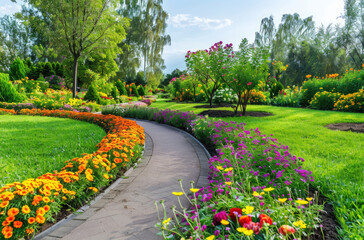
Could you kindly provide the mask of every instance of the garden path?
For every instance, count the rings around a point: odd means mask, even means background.
[[[158,231],[154,226],[158,219],[155,202],[164,199],[168,215],[171,216],[170,205],[179,205],[176,197],[172,195],[172,191],[180,191],[179,179],[183,179],[183,185],[186,190],[190,188],[190,181],[195,180],[197,188],[208,185],[207,179],[208,165],[208,154],[192,136],[178,129],[152,122],[139,120],[136,122],[144,128],[146,135],[146,143],[143,160],[135,169],[127,172],[128,178],[118,180],[111,190],[106,192],[101,198],[85,210],[83,214],[78,215],[41,239],[49,240],[53,239],[76,240],[86,239],[90,240],[117,239],[140,240],[146,240],[162,239],[156,235]],[[183,198],[182,205],[188,206],[187,200]]]

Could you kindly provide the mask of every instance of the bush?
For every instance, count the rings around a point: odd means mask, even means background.
[[[65,80],[59,76],[53,75],[48,77],[47,78],[46,76],[45,81],[49,82],[49,87],[55,90],[59,90],[65,87]]]
[[[101,103],[101,98],[99,94],[96,89],[96,87],[92,84],[91,83],[90,87],[89,87],[87,92],[84,97],[84,100],[90,101],[94,101],[99,104]]]
[[[339,93],[328,92],[324,91],[325,92],[317,92],[314,96],[311,102],[310,101],[310,106],[313,108],[323,110],[332,110],[334,109],[334,105],[339,98],[340,98],[341,94]]]
[[[139,97],[139,94],[135,84],[131,84],[131,95],[134,95],[135,97]]]
[[[0,101],[5,102],[20,102],[22,101],[22,97],[16,90],[9,80],[9,75],[7,74],[1,74],[0,77]]]
[[[284,88],[283,84],[279,82],[274,78],[270,78],[267,84],[269,88],[270,96],[270,98],[274,98],[274,97],[278,96],[279,92],[281,92]]]
[[[266,96],[264,95],[262,91],[256,91],[254,88],[251,92],[250,98],[249,101],[250,104],[266,104],[267,102]]]
[[[123,81],[122,83],[119,79],[115,84],[115,85],[117,88],[121,96],[122,95],[128,96],[127,90],[126,89],[123,83]]]
[[[120,94],[116,86],[114,86],[111,91],[111,95],[115,100],[119,99]]]
[[[139,85],[137,89],[138,89],[138,92],[139,96],[144,96],[145,95],[145,91],[143,86],[141,85]]]
[[[223,88],[225,89],[220,89],[216,91],[215,95],[213,97],[213,102],[218,104],[223,103],[234,103],[237,101],[237,97],[236,94],[234,94],[232,90],[228,88]]]
[[[26,74],[26,72],[24,64],[22,60],[18,57],[17,57],[11,65],[10,64],[9,76],[12,81],[23,79],[25,78]]]
[[[359,92],[357,92],[345,95],[341,95],[337,102],[334,105],[334,106],[338,111],[357,112],[364,112],[364,90],[360,88]]]
[[[360,88],[361,89],[364,88],[364,69],[360,71],[348,71],[339,82],[339,86],[337,88],[337,92],[339,92],[345,95],[352,93],[358,92]]]
[[[44,66],[44,68],[42,74],[47,77],[51,76],[55,74],[55,72],[51,63],[50,62],[46,62]]]

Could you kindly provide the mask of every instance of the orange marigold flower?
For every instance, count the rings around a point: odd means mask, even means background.
[[[30,228],[26,229],[26,232],[28,235],[33,233],[34,231],[34,229],[28,229]]]
[[[47,212],[50,210],[50,206],[48,205],[46,205],[43,207],[46,213]]]
[[[14,229],[10,226],[5,226],[2,230],[2,234],[4,235],[9,232],[12,232],[13,230]]]
[[[9,202],[10,201],[3,201],[0,205],[1,208],[4,208],[8,206]]]
[[[11,216],[7,217],[5,221],[9,222],[10,223],[14,221],[15,220],[15,216]]]
[[[50,201],[49,197],[43,197],[43,202],[48,203]]]
[[[39,207],[41,208],[38,208],[36,212],[37,214],[38,215],[43,216],[45,213],[45,211],[43,207]]]
[[[30,224],[33,224],[36,220],[34,217],[30,217],[28,220],[29,225]]]
[[[11,223],[9,222],[5,220],[5,221],[2,222],[2,226],[4,226],[4,227],[9,225]]]
[[[8,233],[4,234],[5,239],[10,239],[12,237],[13,233],[14,232],[6,232]]]
[[[38,215],[37,215],[35,219],[37,223],[42,224],[45,222],[45,217]]]
[[[23,224],[23,222],[19,221],[14,221],[13,225],[15,229],[16,228],[21,228]]]
[[[12,208],[8,210],[7,214],[10,216],[15,216],[19,213],[19,209],[17,208]]]
[[[30,209],[28,205],[24,205],[21,210],[23,212],[21,213],[28,214],[29,214],[31,210]]]

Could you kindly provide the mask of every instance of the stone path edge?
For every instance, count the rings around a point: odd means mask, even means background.
[[[129,168],[124,174],[123,176],[118,179],[107,188],[88,204],[84,205],[75,212],[69,215],[49,228],[42,232],[38,234],[32,239],[37,240],[43,239],[46,237],[50,237],[56,239],[61,239],[61,236],[52,236],[53,232],[60,229],[66,224],[70,222],[80,215],[85,213],[90,210],[101,200],[106,198],[110,191],[116,188],[119,184],[128,180],[128,176],[132,174],[135,168],[145,168],[147,164],[148,164],[153,152],[153,141],[151,137],[145,132],[145,142],[143,154],[142,153],[143,158],[137,161],[137,166]],[[75,229],[80,224],[67,224],[74,226]],[[70,232],[74,229],[70,229],[68,225],[67,230]],[[87,217],[91,217],[95,213],[93,210],[93,213]],[[78,219],[77,222],[81,222]]]

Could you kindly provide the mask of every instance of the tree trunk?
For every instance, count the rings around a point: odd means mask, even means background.
[[[210,108],[212,105],[213,99],[213,95],[210,95],[209,102]]]
[[[76,98],[77,92],[77,74],[78,60],[79,56],[76,55],[72,56],[74,57],[73,70],[73,98]]]

